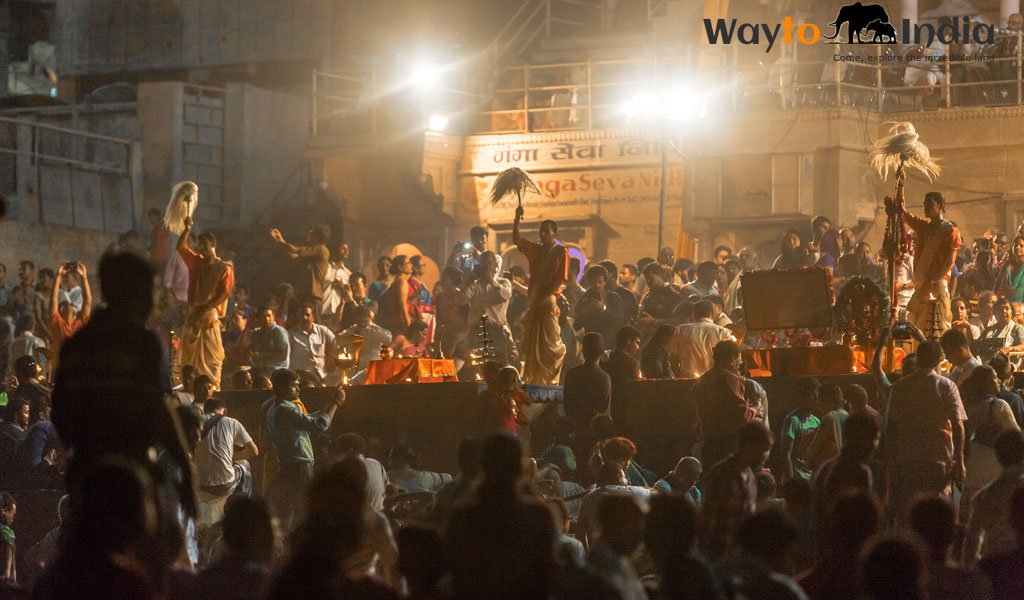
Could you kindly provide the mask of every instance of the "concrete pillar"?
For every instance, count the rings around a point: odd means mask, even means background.
[[[998,27],[1003,28],[1007,26],[1009,15],[1020,12],[1020,0],[1001,0],[1000,5],[1000,17]]]
[[[10,38],[10,0],[0,0],[0,76],[0,96],[4,96],[7,92],[9,55],[8,42]]]
[[[900,0],[901,18],[909,20],[913,26],[918,20],[918,0]],[[897,26],[897,30],[899,31],[899,26]]]

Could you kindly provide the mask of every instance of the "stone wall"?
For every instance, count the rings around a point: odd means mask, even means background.
[[[5,220],[0,222],[0,262],[7,266],[8,277],[7,281],[8,285],[16,282],[17,263],[22,260],[32,260],[38,268],[47,267],[55,269],[60,263],[69,260],[77,260],[85,263],[93,277],[96,273],[99,259],[105,249],[118,238],[116,233],[46,224],[16,222]]]

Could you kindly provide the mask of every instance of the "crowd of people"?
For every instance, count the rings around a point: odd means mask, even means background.
[[[884,268],[865,242],[822,216],[780,236],[780,255],[763,266],[752,249],[718,246],[707,261],[676,260],[669,248],[631,264],[573,259],[557,240],[557,222],[544,221],[536,242],[519,235],[520,210],[512,238],[530,268],[503,268],[482,226],[452,250],[437,286],[426,290],[423,257],[381,256],[373,280],[345,265],[349,250],[318,225],[296,246],[275,229],[267,236],[304,274],[300,285],[282,284],[256,308],[209,231],[194,237],[190,220],[174,246],[154,213],[148,252],[133,238],[105,253],[97,267],[102,300],[94,311],[87,266],[72,260],[48,271],[22,261],[16,287],[0,291],[7,331],[0,452],[0,597],[67,598],[858,598],[1024,598],[1024,405],[1013,374],[1024,339],[1017,308],[1024,299],[1024,238],[995,235],[963,245],[957,227],[944,219],[942,195],[928,194],[923,217],[906,216],[915,241],[895,269],[901,319],[882,333],[878,348],[905,331],[918,340],[895,373],[882,373],[880,350],[863,385],[805,377],[772,398],[744,365],[744,351],[763,347],[769,337],[745,329],[742,273],[765,269],[827,269],[837,290],[856,277],[884,281]],[[384,449],[337,420],[351,384],[359,384],[369,361],[389,355],[453,357],[463,380],[481,379],[479,431],[459,442],[456,474],[433,471],[406,442]],[[642,428],[624,408],[627,383],[639,379],[692,379],[696,441],[666,473],[649,470]],[[18,500],[35,490],[52,490],[59,527],[27,549],[16,544]],[[523,383],[563,389],[552,431],[539,432],[530,421],[536,407]],[[265,390],[258,424],[239,421],[221,390]],[[789,330],[771,339],[791,344],[846,343],[842,332]],[[769,402],[794,409],[770,422]],[[488,339],[487,362],[474,360]]]

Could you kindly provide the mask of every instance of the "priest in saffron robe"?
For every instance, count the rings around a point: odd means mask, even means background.
[[[180,347],[175,361],[178,368],[184,365],[192,365],[202,374],[209,376],[216,386],[220,387],[221,373],[224,356],[219,320],[226,315],[227,302],[234,285],[233,267],[216,256],[216,239],[212,233],[206,232],[198,237],[197,250],[193,251],[187,244],[192,227],[191,217],[186,217],[185,227],[177,243],[177,250],[189,272],[188,301],[188,313],[180,335]]]
[[[945,199],[940,192],[928,192],[924,199],[924,218],[904,211],[905,222],[915,233],[914,258],[914,292],[907,305],[910,321],[926,333],[931,326],[932,314],[930,298],[934,297],[938,302],[939,311],[938,334],[948,329],[952,318],[948,285],[951,275],[951,270],[962,241],[959,231],[952,223],[944,219]]]
[[[524,365],[522,378],[527,384],[546,385],[557,385],[566,348],[561,338],[557,297],[567,282],[569,257],[565,247],[555,243],[557,224],[550,220],[542,221],[540,229],[540,244],[520,237],[519,224],[523,215],[523,209],[521,205],[516,211],[513,230],[513,242],[526,257],[529,265],[530,277],[528,292],[529,308],[523,319],[523,345]]]

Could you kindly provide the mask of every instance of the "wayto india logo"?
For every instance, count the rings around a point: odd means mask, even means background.
[[[836,29],[834,35],[824,37],[830,40],[838,37],[843,24],[847,24],[848,44],[859,43],[897,43],[895,27],[889,21],[889,17],[883,6],[875,4],[866,6],[858,2],[854,4],[843,6],[834,22],[828,24]],[[865,30],[874,34],[871,40],[865,41],[860,34]]]
[[[735,19],[703,20],[708,42],[713,45],[733,43],[734,38],[741,45],[760,45],[764,41],[767,45],[765,52],[770,52],[781,37],[782,44],[791,45],[794,39],[805,45],[812,45],[822,38],[820,27],[812,23],[797,24],[791,16],[785,16],[781,23],[740,23]],[[834,21],[827,25],[835,30],[833,35],[823,37],[827,40],[836,40],[839,36],[843,26],[847,28],[847,44],[893,44],[898,42],[897,29],[890,21],[885,8],[877,4],[865,5],[857,2],[842,7]],[[908,19],[903,19],[899,31],[900,36],[905,42],[929,47],[936,40],[945,44],[960,43],[991,44],[995,42],[995,26],[971,22],[967,16],[948,19],[939,26],[929,23],[911,24]]]

